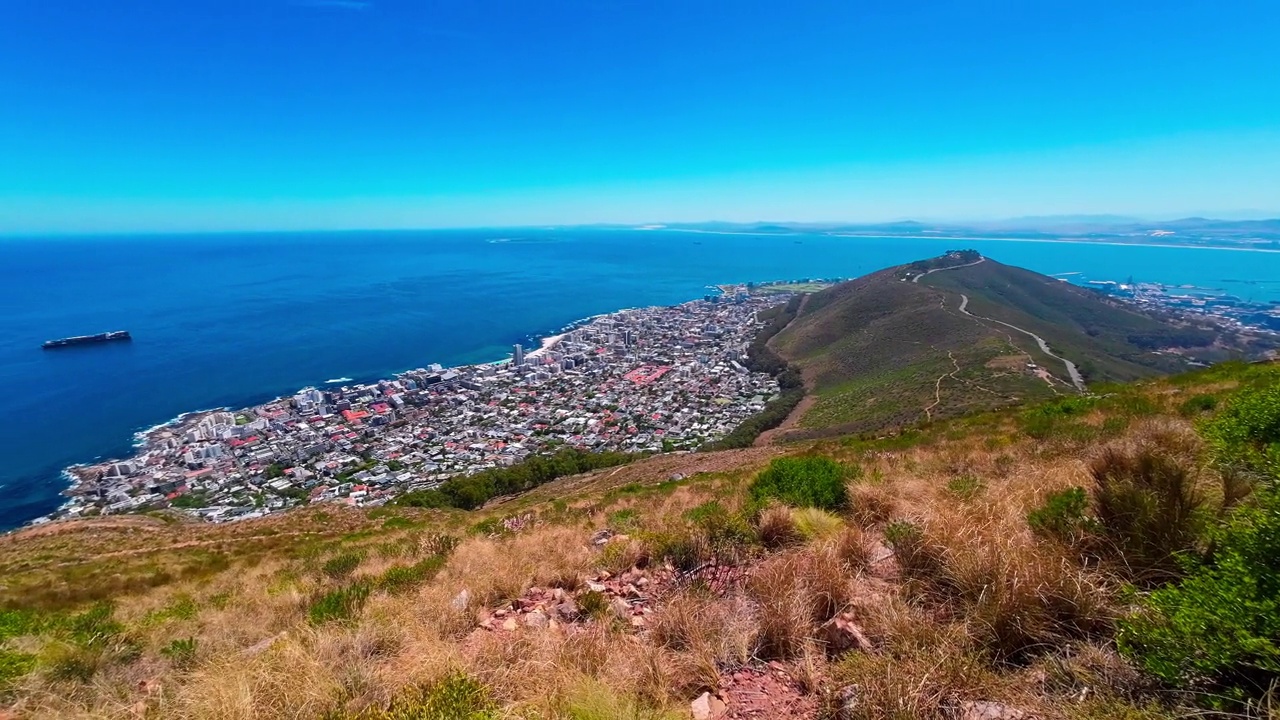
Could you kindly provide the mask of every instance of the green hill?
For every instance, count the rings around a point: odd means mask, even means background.
[[[875,431],[1079,391],[1088,384],[1132,380],[1187,368],[1186,356],[1156,351],[1175,347],[1193,357],[1225,354],[1217,330],[1143,312],[1095,292],[967,252],[960,252],[880,271],[808,296],[797,318],[770,345],[802,371],[813,398],[797,425],[782,437],[792,439],[837,433]],[[1033,335],[1043,338],[1053,355],[1045,353]],[[1079,369],[1074,378],[1064,359]]]

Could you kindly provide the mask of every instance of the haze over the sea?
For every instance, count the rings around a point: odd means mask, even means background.
[[[0,287],[6,288],[6,311],[0,318],[0,413],[6,420],[0,476],[0,529],[18,525],[56,508],[65,483],[57,474],[65,465],[129,453],[132,433],[188,411],[251,404],[337,378],[371,380],[435,362],[452,365],[502,359],[512,345],[590,315],[641,305],[678,303],[705,295],[707,284],[825,276],[851,277],[960,246],[973,247],[1000,261],[1052,274],[1073,272],[1072,281],[1127,278],[1221,288],[1258,301],[1280,299],[1280,282],[1242,283],[1280,279],[1280,253],[1068,243],[698,234],[678,232],[571,229],[332,234],[151,236],[0,241]],[[115,329],[131,330],[135,341],[44,353],[38,346],[44,339]]]

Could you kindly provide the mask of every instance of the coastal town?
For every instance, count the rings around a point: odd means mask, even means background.
[[[70,468],[70,499],[52,518],[170,509],[215,522],[257,517],[307,503],[340,502],[359,506],[382,505],[403,492],[435,488],[450,478],[518,463],[531,456],[564,447],[645,453],[694,449],[726,435],[780,392],[774,377],[746,368],[747,348],[763,324],[758,313],[787,300],[787,295],[749,293],[747,286],[720,286],[716,294],[675,306],[624,310],[584,321],[530,349],[515,344],[509,360],[447,369],[436,364],[375,383],[307,389],[252,408],[193,413],[138,435],[137,453],[129,458]]]

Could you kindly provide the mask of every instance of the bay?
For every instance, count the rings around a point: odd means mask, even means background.
[[[708,284],[813,277],[851,277],[957,248],[973,248],[996,260],[1049,274],[1072,273],[1070,281],[1133,279],[1223,289],[1255,302],[1280,299],[1280,253],[1152,246],[974,240],[731,234],[573,228],[569,229],[132,236],[0,239],[0,530],[13,528],[57,508],[65,482],[58,473],[69,464],[129,454],[133,433],[189,411],[225,406],[241,407],[334,379],[372,380],[433,362],[455,365],[502,359],[514,343],[552,332],[575,320],[620,308],[681,302],[708,294]],[[45,352],[38,346],[46,339],[118,329],[131,331],[134,341]]]

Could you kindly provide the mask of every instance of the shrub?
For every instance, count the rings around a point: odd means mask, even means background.
[[[177,669],[184,670],[189,669],[194,663],[198,645],[197,639],[193,637],[174,639],[160,650],[161,654],[168,658]]]
[[[398,566],[387,569],[377,578],[377,586],[390,593],[397,593],[406,591],[418,586],[434,577],[445,564],[446,558],[441,555],[433,555],[409,566]]]
[[[562,717],[568,720],[683,720],[684,716],[675,712],[654,707],[628,695],[621,695],[602,685],[596,684],[575,692],[565,703]]]
[[[591,618],[598,618],[605,617],[610,611],[610,604],[608,598],[604,593],[592,590],[588,590],[577,597],[576,603],[580,612],[585,616]]]
[[[685,572],[695,569],[714,556],[714,550],[702,535],[686,532],[647,533],[644,538],[651,558],[655,560],[667,560],[677,570]]]
[[[845,526],[831,542],[839,560],[852,571],[862,570],[871,564],[873,557],[872,549],[864,532],[859,526]]]
[[[308,611],[309,620],[314,624],[320,624],[331,621],[343,621],[351,619],[362,609],[372,589],[370,584],[365,581],[359,581],[348,586],[328,592],[316,599],[311,605]]]
[[[736,548],[755,544],[757,539],[752,527],[739,515],[731,513],[718,502],[710,501],[686,511],[685,515],[704,536],[711,546],[717,548]]]
[[[1055,538],[1070,543],[1078,542],[1091,532],[1096,522],[1087,515],[1088,498],[1083,488],[1075,487],[1050,494],[1041,506],[1030,511],[1027,517],[1028,524],[1036,534]]]
[[[803,538],[797,527],[790,508],[777,504],[771,504],[760,513],[757,519],[757,532],[762,544],[771,549],[776,549],[800,542]]]
[[[1123,448],[1112,447],[1104,450],[1089,466],[1096,485],[1096,516],[1102,528],[1124,558],[1126,565],[1138,572],[1152,571],[1158,576],[1166,576],[1177,572],[1177,554],[1194,548],[1202,533],[1204,499],[1196,489],[1194,476],[1179,460],[1155,447]]]
[[[4,693],[19,679],[33,670],[36,665],[36,657],[31,654],[0,649],[0,699],[4,698]]]
[[[496,706],[489,696],[487,689],[477,681],[461,673],[453,673],[433,685],[398,697],[387,709],[368,709],[352,718],[352,720],[495,720],[499,717]]]
[[[760,473],[750,485],[749,492],[752,499],[759,502],[775,499],[794,507],[815,507],[827,510],[841,510],[847,505],[848,499],[845,483],[854,473],[849,468],[826,457],[814,456],[775,458],[766,469]]]
[[[802,537],[807,540],[831,536],[838,532],[844,525],[840,518],[824,511],[814,508],[800,508],[791,511],[796,528]]]
[[[335,556],[326,561],[322,566],[322,570],[325,575],[335,580],[344,578],[348,576],[359,566],[363,559],[361,554],[354,552],[347,552]]]
[[[1192,417],[1202,415],[1213,411],[1217,407],[1218,401],[1214,395],[1208,394],[1197,394],[1182,402],[1179,406],[1178,412],[1183,416]]]
[[[898,520],[888,524],[884,531],[885,541],[894,552],[895,557],[902,572],[909,577],[919,577],[928,578],[936,575],[940,566],[940,559],[937,552],[925,542],[924,534],[921,528],[910,521]]]
[[[1024,433],[1036,439],[1048,439],[1056,436],[1071,439],[1077,439],[1089,433],[1076,422],[1095,407],[1096,400],[1086,397],[1068,397],[1037,406],[1024,412],[1021,419]]]
[[[1235,394],[1220,413],[1204,425],[1203,431],[1212,448],[1215,460],[1220,466],[1238,468],[1244,471],[1271,478],[1280,476],[1280,382],[1273,382],[1265,386],[1243,390]]]
[[[611,529],[617,532],[629,532],[638,528],[640,519],[639,515],[634,508],[626,508],[610,514],[607,520],[607,526]]]
[[[969,474],[965,474],[954,477],[948,481],[946,488],[948,492],[962,500],[970,500],[976,497],[983,489],[983,484],[981,479],[976,476]]]
[[[1195,568],[1181,582],[1158,589],[1143,600],[1141,611],[1122,622],[1118,639],[1121,650],[1159,678],[1180,688],[1204,683],[1231,690],[1235,696],[1259,695],[1280,678],[1280,495],[1270,490],[1258,494],[1256,504],[1236,509],[1224,526],[1213,533],[1214,551],[1204,564]]]

